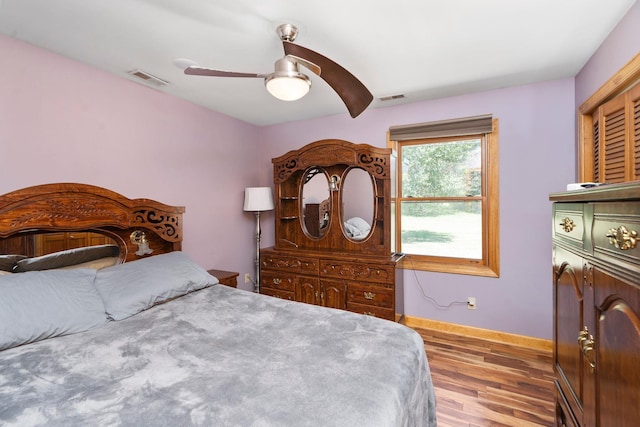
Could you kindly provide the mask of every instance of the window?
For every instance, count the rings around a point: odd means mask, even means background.
[[[394,204],[396,223],[396,251],[405,253],[404,267],[413,269],[495,277],[499,276],[498,147],[498,120],[488,115],[453,120],[394,127],[390,128],[389,143],[397,151],[397,197]]]

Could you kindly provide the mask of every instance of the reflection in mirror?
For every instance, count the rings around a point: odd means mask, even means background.
[[[112,238],[98,233],[80,231],[78,232],[62,232],[20,235],[0,240],[0,273],[11,273],[62,268],[92,268],[97,269],[116,264],[120,261],[120,251],[118,245]]]
[[[302,198],[303,228],[309,236],[317,238],[324,236],[329,227],[330,221],[331,203],[329,189],[329,181],[326,172],[320,168],[314,167],[305,171],[303,178]]]
[[[374,183],[371,176],[364,170],[360,168],[350,168],[346,173],[342,181],[342,215],[343,227],[345,236],[351,240],[358,241],[363,240],[368,237],[371,231],[374,217],[375,194],[374,193]]]

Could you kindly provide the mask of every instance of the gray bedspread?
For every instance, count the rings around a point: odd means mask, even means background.
[[[392,322],[336,310],[280,300],[219,285],[215,285],[150,309],[125,320],[112,322],[96,330],[50,339],[0,352],[0,425],[129,426],[391,426],[435,426],[435,400],[423,342],[415,331]]]

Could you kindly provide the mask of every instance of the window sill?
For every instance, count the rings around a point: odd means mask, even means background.
[[[446,273],[499,278],[499,270],[498,266],[491,266],[483,265],[479,260],[472,260],[460,259],[455,262],[435,261],[419,255],[411,255],[407,254],[400,262],[398,268]]]

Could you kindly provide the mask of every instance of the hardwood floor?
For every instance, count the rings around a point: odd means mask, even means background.
[[[461,336],[453,333],[413,327],[424,339],[426,352],[429,360],[437,401],[438,427],[477,427],[492,426],[527,427],[550,426],[554,425],[554,399],[552,355],[549,351]]]

